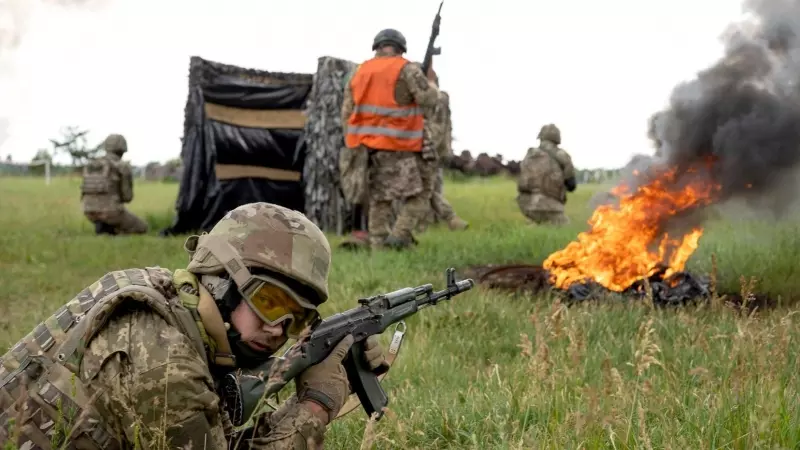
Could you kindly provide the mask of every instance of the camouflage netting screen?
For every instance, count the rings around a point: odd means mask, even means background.
[[[345,145],[340,114],[345,83],[356,66],[353,62],[332,57],[321,57],[318,61],[318,68],[306,108],[305,138],[307,149],[306,161],[303,172],[305,199],[305,214],[325,231],[334,231],[338,234],[351,230],[364,228],[361,209],[347,204],[341,192],[338,168],[339,150]]]
[[[306,152],[304,107],[313,83],[313,74],[277,73],[239,67],[210,61],[194,56],[190,60],[189,91],[185,111],[184,133],[181,154],[183,165],[180,188],[176,202],[176,216],[172,226],[162,231],[163,235],[207,231],[228,211],[248,202],[264,201],[303,211],[304,201],[302,178]]]

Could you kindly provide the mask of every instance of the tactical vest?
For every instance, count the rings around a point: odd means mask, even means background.
[[[89,160],[85,165],[83,169],[83,178],[81,186],[81,193],[85,196],[108,197],[114,197],[119,198],[121,195],[118,184],[119,178],[116,167],[109,157],[103,157]]]
[[[350,82],[354,105],[352,113],[345,125],[345,143],[348,148],[356,148],[362,145],[375,150],[421,152],[423,143],[424,117],[423,110],[414,102],[408,105],[399,105],[395,98],[395,88],[403,68],[410,61],[400,56],[374,57],[362,63],[351,77]]]
[[[563,203],[566,199],[566,189],[564,185],[564,173],[562,165],[556,157],[555,152],[558,149],[539,147],[530,150],[521,163],[520,169],[526,182],[525,186],[521,186],[521,192],[528,194],[541,194]]]
[[[42,449],[61,448],[66,436],[70,434],[70,443],[63,448],[90,449],[120,449],[120,442],[90,403],[90,395],[84,384],[87,376],[81,364],[86,345],[102,328],[115,309],[125,301],[138,301],[150,308],[190,338],[207,364],[209,357],[214,357],[214,348],[207,336],[197,308],[199,301],[198,283],[194,275],[184,270],[177,270],[174,275],[167,269],[155,268],[131,269],[110,272],[82,291],[74,298],[37,326],[0,358],[0,443],[15,442],[20,449]]]

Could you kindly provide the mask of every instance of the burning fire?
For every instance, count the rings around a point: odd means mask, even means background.
[[[556,287],[564,289],[575,283],[585,282],[589,278],[612,291],[621,292],[637,281],[664,270],[664,277],[683,270],[686,262],[697,247],[704,228],[698,226],[680,237],[670,236],[663,228],[674,216],[712,202],[720,187],[705,180],[690,182],[680,187],[675,184],[676,172],[673,168],[630,194],[626,186],[615,187],[611,192],[619,198],[619,206],[604,205],[597,208],[589,221],[590,231],[580,233],[577,240],[549,256],[543,263],[543,267],[550,272],[551,281]]]

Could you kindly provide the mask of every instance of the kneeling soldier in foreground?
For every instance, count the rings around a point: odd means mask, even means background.
[[[0,371],[0,442],[24,449],[78,448],[82,449],[161,448],[204,449],[252,448],[263,449],[303,449],[320,447],[327,424],[336,417],[351,390],[342,362],[354,338],[344,338],[326,359],[302,372],[296,379],[296,393],[255,428],[236,433],[224,400],[218,394],[223,379],[241,369],[254,369],[266,363],[275,351],[318,319],[317,307],[328,299],[328,278],[331,255],[328,241],[318,227],[300,213],[268,203],[252,203],[233,209],[206,235],[189,237],[185,245],[191,256],[189,267],[172,272],[158,267],[112,271],[88,287],[32,331],[3,356]],[[365,345],[365,355],[372,370],[385,363],[382,350],[373,336]]]

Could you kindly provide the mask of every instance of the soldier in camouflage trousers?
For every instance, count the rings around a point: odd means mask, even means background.
[[[125,138],[118,134],[110,134],[105,140],[103,145],[106,153],[103,157],[90,160],[83,169],[83,180],[81,186],[81,197],[83,213],[95,226],[95,234],[142,234],[147,232],[148,226],[143,220],[129,212],[123,205],[132,201],[133,197],[133,190],[132,171],[129,165],[121,160],[122,156],[127,150],[127,144]]]
[[[423,150],[424,109],[436,105],[438,91],[430,73],[426,76],[419,65],[401,57],[406,51],[406,39],[398,30],[388,29],[377,33],[373,43],[374,57],[361,64],[345,86],[341,115],[346,145],[341,158],[347,161],[356,159],[356,155],[366,153],[366,188],[368,200],[368,225],[371,248],[408,248],[415,242],[412,232],[429,207],[430,193],[424,181],[427,160],[432,156]],[[399,216],[393,221],[393,202],[401,203]]]
[[[462,230],[468,228],[468,223],[458,217],[453,208],[443,195],[443,174],[442,163],[453,156],[452,147],[452,124],[449,101],[449,95],[440,89],[437,104],[426,115],[426,132],[429,137],[429,143],[424,148],[434,148],[435,160],[430,160],[431,167],[424,174],[428,176],[425,181],[428,186],[426,190],[430,192],[430,208],[418,225],[418,230],[423,231],[430,225],[440,220],[445,221],[451,230]],[[434,73],[434,83],[439,86],[438,76]]]
[[[230,211],[208,234],[189,237],[184,246],[191,258],[187,268],[172,272],[158,267],[112,271],[87,287],[2,356],[0,370],[0,442],[4,448],[37,449],[73,448],[86,449],[288,449],[321,448],[326,425],[337,416],[351,390],[341,363],[353,341],[352,335],[343,339],[327,359],[303,372],[295,380],[296,392],[274,412],[268,412],[250,428],[234,430],[248,419],[227,400],[224,379],[263,383],[265,378],[242,375],[241,371],[265,370],[269,374],[270,358],[290,337],[295,338],[319,319],[317,308],[328,299],[328,279],[331,257],[329,244],[320,229],[299,212],[267,203],[251,203]],[[366,342],[366,358],[373,369],[387,362],[376,338]]]
[[[553,124],[547,124],[541,128],[538,137],[541,145],[537,148],[530,148],[520,165],[520,172],[517,189],[518,191],[517,202],[523,214],[534,223],[560,226],[568,224],[569,220],[565,213],[566,193],[574,191],[576,187],[575,170],[569,155],[565,150],[559,147],[561,141],[560,130]]]

